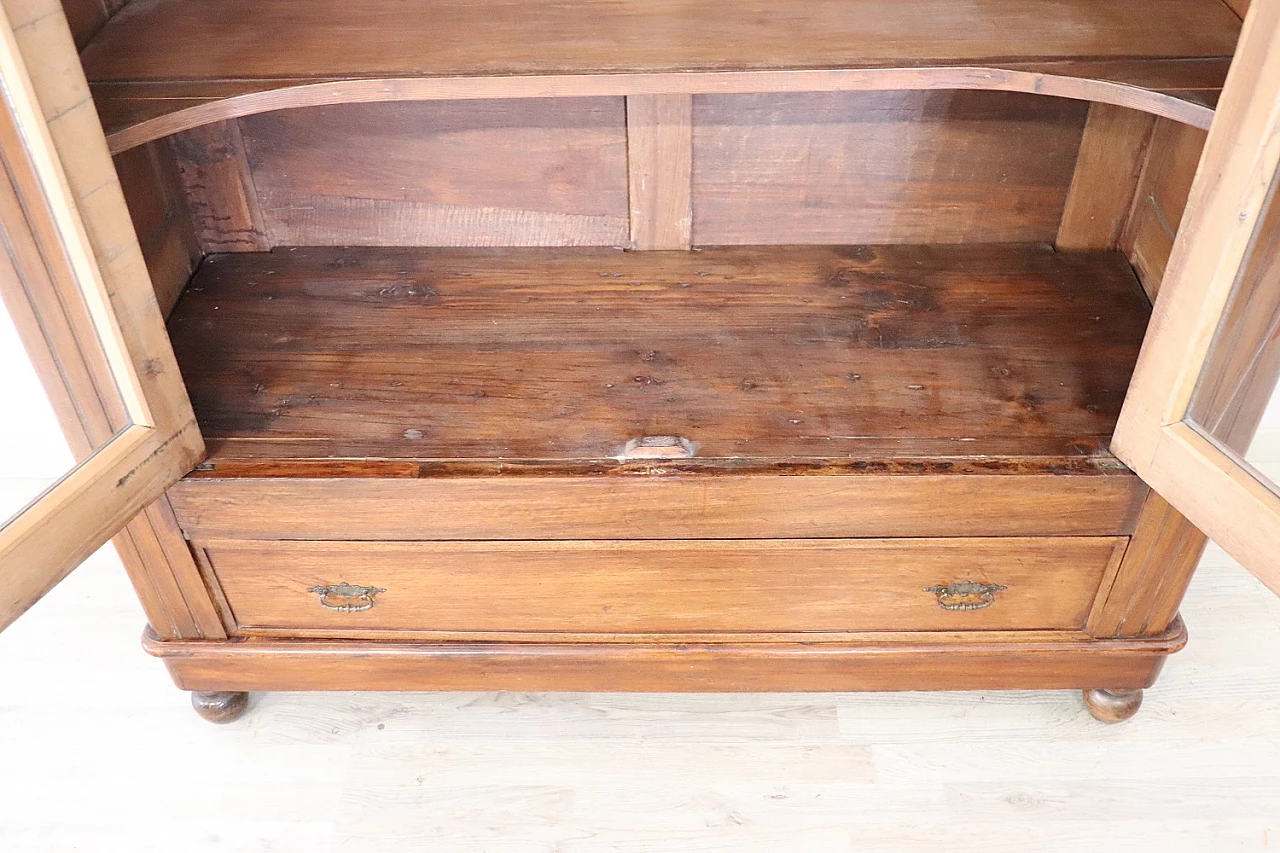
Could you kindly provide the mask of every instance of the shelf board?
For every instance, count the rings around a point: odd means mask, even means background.
[[[171,336],[214,467],[224,476],[316,471],[409,476],[430,472],[611,472],[626,441],[648,435],[680,435],[696,445],[696,457],[675,464],[689,471],[841,471],[1052,470],[1103,473],[1122,469],[1106,450],[1149,317],[1149,304],[1122,254],[1057,252],[1046,245],[1005,246],[739,247],[683,252],[625,252],[607,249],[290,249],[209,257],[169,319]]]
[[[112,135],[150,121],[153,135],[183,127],[183,121],[160,121],[173,113],[235,98],[221,117],[308,103],[415,97],[489,97],[666,90],[701,91],[853,87],[857,81],[826,80],[814,73],[863,69],[1002,69],[1110,81],[1153,92],[1204,93],[1220,88],[1241,24],[1222,0],[1146,0],[1140,4],[1100,0],[807,0],[803,3],[739,0],[399,0],[131,0],[83,51],[83,63]],[[975,72],[967,76],[918,74],[919,86],[1034,89],[1034,82]],[[279,94],[303,85],[345,84],[332,92]],[[413,86],[413,81],[453,81],[452,87]],[[911,76],[889,80],[894,87],[911,86]],[[709,77],[738,74],[745,79],[715,81]],[[210,120],[208,110],[186,122]],[[380,80],[377,86],[349,85]]]

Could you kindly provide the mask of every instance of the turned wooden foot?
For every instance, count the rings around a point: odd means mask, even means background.
[[[1114,690],[1098,689],[1088,689],[1083,691],[1084,704],[1091,715],[1097,720],[1107,723],[1119,723],[1135,715],[1142,703],[1143,697],[1143,689],[1118,689]]]
[[[191,698],[194,709],[203,719],[215,723],[229,723],[239,718],[247,708],[248,700],[248,692],[206,692],[192,691]]]

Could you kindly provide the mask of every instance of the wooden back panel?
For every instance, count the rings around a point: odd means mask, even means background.
[[[430,103],[358,104],[278,111],[180,134],[173,141],[205,251],[252,251],[281,245],[442,246],[504,246],[624,245],[628,238],[627,151],[624,101],[620,97],[550,100],[495,100]]]
[[[694,98],[693,240],[697,244],[1049,242],[1058,230],[1088,106],[1081,102],[1013,93],[962,91],[917,91],[704,96]]]
[[[173,139],[205,251],[256,250],[283,245],[523,246],[620,245],[628,244],[628,117],[622,97],[355,104],[276,111],[181,134]],[[949,91],[702,96],[694,99],[692,145],[693,242],[702,244],[1039,242],[1053,240],[1061,217],[1088,107],[1081,102],[1004,92]],[[644,187],[633,179],[631,195]]]

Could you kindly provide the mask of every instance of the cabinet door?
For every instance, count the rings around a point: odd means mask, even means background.
[[[1280,375],[1280,91],[1280,0],[1259,0],[1252,5],[1202,158],[1147,336],[1113,442],[1113,451],[1182,513],[1280,595],[1280,466],[1273,465],[1280,443],[1268,422],[1258,441],[1254,436],[1263,418],[1275,419],[1280,400],[1268,410]]]
[[[0,294],[4,302],[2,333],[25,349],[75,456],[62,476],[20,508],[0,508],[0,628],[9,624],[200,459],[203,445],[173,357],[140,250],[62,10],[55,0],[6,0],[0,12]],[[32,416],[24,408],[0,400],[0,417],[13,420]]]

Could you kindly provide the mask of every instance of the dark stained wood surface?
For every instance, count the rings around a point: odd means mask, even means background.
[[[115,152],[202,123],[289,107],[357,101],[457,98],[928,88],[1005,89],[1113,102],[1207,126],[1214,94],[1220,88],[1240,27],[1239,19],[1219,0],[1150,0],[1142,4],[1094,0],[972,0],[815,0],[781,5],[763,0],[688,3],[681,0],[499,0],[467,3],[454,0],[133,0],[88,47],[83,60]],[[868,71],[877,80],[814,76]],[[735,74],[752,76],[735,82],[718,76]]]
[[[162,313],[167,315],[176,302],[201,258],[201,251],[172,152],[160,141],[135,148],[114,158],[114,164]]]
[[[238,121],[270,245],[504,246],[624,245],[628,239],[628,215],[626,116],[622,98],[571,98],[451,102],[354,104],[272,112]]]
[[[61,0],[60,4],[64,12],[77,47],[83,48],[119,8],[124,5],[125,0]]]
[[[693,232],[702,244],[1044,242],[1055,239],[1088,107],[1082,102],[1015,93],[947,91],[830,93],[746,96],[641,95],[622,97],[376,103],[282,110],[197,128],[172,136],[205,252],[262,250],[276,246],[621,246],[627,243],[629,201],[632,248],[687,249]],[[691,126],[690,101],[696,102],[696,127]]]
[[[1062,217],[1088,107],[1082,102],[1017,93],[956,91],[703,95],[694,98],[693,242],[707,244],[1052,242]]]
[[[1239,31],[1239,19],[1219,0],[1148,0],[1138,3],[1109,0],[968,0],[819,0],[782,4],[766,0],[721,0],[704,3],[655,0],[365,0],[131,0],[83,53],[91,82],[130,81],[316,80],[383,77],[522,75],[603,72],[774,69],[956,64],[1026,60],[1230,57]]]
[[[1250,0],[1223,0],[1239,17],[1243,19],[1247,13],[1250,6]]]
[[[1090,107],[1076,162],[1075,169],[1055,243],[1060,250],[1095,250],[1116,248],[1122,231],[1133,205],[1156,117],[1149,114],[1095,102]]]
[[[1131,718],[1138,710],[1142,703],[1143,690],[1138,688],[1112,690],[1102,689],[1088,689],[1083,691],[1084,704],[1091,715],[1100,722],[1115,724]]]
[[[334,455],[445,460],[608,460],[633,438],[672,434],[694,442],[697,459],[867,458],[935,456],[983,456],[988,443],[1010,456],[1093,452],[1112,430],[1145,327],[1148,303],[1121,254],[1056,252],[1049,246],[896,247],[752,247],[683,252],[626,252],[598,249],[303,249],[210,257],[199,271],[170,321],[171,336],[205,437],[257,444],[274,440],[294,458]]]
[[[250,172],[239,122],[227,121],[199,127],[171,137],[168,142],[177,164],[191,219],[203,252],[264,251],[272,247],[268,240],[253,176]]]

